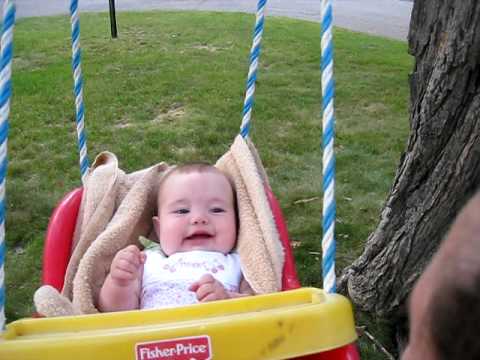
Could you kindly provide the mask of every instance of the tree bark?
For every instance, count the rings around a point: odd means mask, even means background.
[[[480,183],[480,0],[416,0],[413,7],[409,36],[409,53],[415,57],[415,66],[410,78],[410,134],[406,150],[402,156],[390,193],[383,208],[378,226],[368,239],[363,254],[343,272],[339,286],[340,290],[347,293],[359,308],[390,319],[402,315],[407,297],[414,283],[445,235],[455,216]]]

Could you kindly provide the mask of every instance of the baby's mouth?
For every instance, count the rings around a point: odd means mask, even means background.
[[[185,238],[187,240],[199,240],[208,239],[214,236],[206,232],[196,232],[190,235]]]

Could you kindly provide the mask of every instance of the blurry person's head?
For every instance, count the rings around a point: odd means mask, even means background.
[[[448,235],[416,284],[410,298],[409,309],[410,326],[409,343],[402,357],[403,360],[419,359],[424,360],[480,359],[480,202],[480,194],[477,194],[462,211],[454,223]]]

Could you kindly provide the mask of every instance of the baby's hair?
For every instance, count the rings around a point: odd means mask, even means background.
[[[194,162],[175,166],[166,172],[161,178],[159,182],[157,196],[157,202],[159,201],[162,187],[166,180],[171,176],[177,174],[204,173],[216,173],[224,176],[230,184],[232,191],[235,212],[236,214],[236,222],[238,227],[238,210],[237,205],[236,190],[234,182],[231,176],[223,171],[212,165],[208,163],[204,162]]]
[[[230,184],[235,195],[235,191],[236,193],[234,182],[230,175],[226,173],[214,166],[208,163],[204,162],[195,162],[193,163],[187,163],[173,167],[166,172],[161,178],[159,182],[158,190],[158,194],[160,194],[160,190],[164,182],[171,176],[175,174],[205,173],[212,172],[220,174],[226,177]]]

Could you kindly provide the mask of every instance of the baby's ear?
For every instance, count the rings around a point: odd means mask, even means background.
[[[157,239],[160,239],[160,222],[158,216],[153,216],[152,220],[155,232],[157,236]]]

